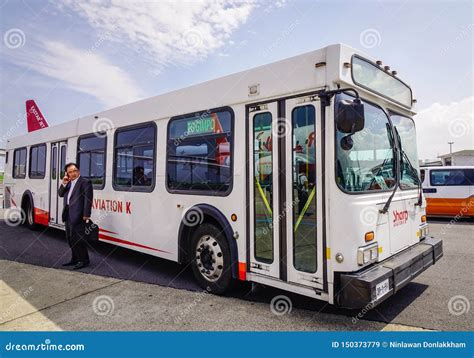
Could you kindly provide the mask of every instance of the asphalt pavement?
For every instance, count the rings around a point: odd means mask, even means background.
[[[203,292],[195,283],[189,268],[178,264],[104,243],[96,243],[90,249],[92,266],[77,272],[61,266],[69,257],[69,249],[61,231],[53,229],[31,231],[23,227],[11,227],[0,219],[0,330],[383,330],[414,330],[423,329],[446,330],[473,330],[474,323],[472,310],[474,255],[474,226],[472,221],[453,222],[439,219],[430,221],[430,234],[443,239],[444,257],[395,295],[376,308],[357,317],[360,312],[338,309],[326,303],[261,285],[239,285],[226,296],[220,297]],[[272,302],[278,296],[285,296],[284,312],[278,312]]]

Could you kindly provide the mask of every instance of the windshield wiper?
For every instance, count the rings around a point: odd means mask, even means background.
[[[394,170],[396,177],[396,182],[393,190],[390,196],[384,206],[379,212],[383,214],[387,213],[388,210],[390,206],[392,200],[396,192],[399,185],[399,176],[397,175],[398,169],[398,148],[395,144],[395,143],[392,132],[388,123],[386,123],[386,127],[390,142],[394,151],[395,156],[393,157],[396,159],[394,163]],[[398,137],[398,133],[397,131],[397,135]]]

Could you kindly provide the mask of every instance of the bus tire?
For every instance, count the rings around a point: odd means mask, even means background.
[[[31,230],[33,230],[37,229],[37,224],[35,224],[34,217],[34,208],[31,202],[31,200],[26,200],[24,205],[22,207],[23,210],[22,213],[23,214],[22,223]]]
[[[191,249],[190,253],[192,269],[195,277],[200,286],[205,289],[210,293],[218,294],[222,294],[229,289],[232,283],[231,259],[230,250],[227,241],[220,230],[215,226],[208,223],[204,223],[197,228],[192,235],[191,244]]]

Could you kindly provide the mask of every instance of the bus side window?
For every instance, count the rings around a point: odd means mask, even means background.
[[[94,189],[103,189],[105,185],[105,164],[106,152],[107,138],[105,134],[93,134],[79,137],[77,152],[77,161],[81,169],[81,175],[92,182]]]
[[[421,183],[423,183],[425,179],[425,170],[423,169],[420,170],[420,175]]]
[[[442,169],[438,170],[432,170],[430,178],[431,185],[436,186],[467,186],[472,185],[469,178],[470,174],[468,169]]]
[[[14,158],[12,176],[16,179],[25,178],[26,174],[27,153],[27,149],[25,148],[19,148],[21,149],[16,149],[14,152]]]
[[[220,110],[210,111],[172,118],[169,123],[168,128],[167,163],[167,186],[168,190],[184,192],[193,191],[206,192],[206,195],[225,195],[229,193],[232,187],[232,167],[233,113],[231,109],[225,108]]]
[[[466,169],[464,170],[465,176],[465,178],[467,182],[467,185],[471,185],[470,186],[474,185],[474,169]]]
[[[29,178],[34,179],[42,179],[45,177],[46,165],[46,144],[41,144],[39,145],[35,145],[30,148],[30,159],[29,174]]]
[[[115,189],[127,191],[150,191],[153,189],[155,180],[155,155],[156,127],[154,123],[147,123],[136,126],[117,129],[115,134],[114,153],[114,165],[113,184]]]

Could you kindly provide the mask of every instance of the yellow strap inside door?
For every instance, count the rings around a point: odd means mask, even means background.
[[[309,206],[315,194],[315,188],[314,186],[306,202],[304,207],[299,216],[295,225],[294,230],[296,232]]]
[[[264,193],[258,180],[256,178],[256,182],[258,190],[267,209],[270,215],[272,215],[272,210]]]

